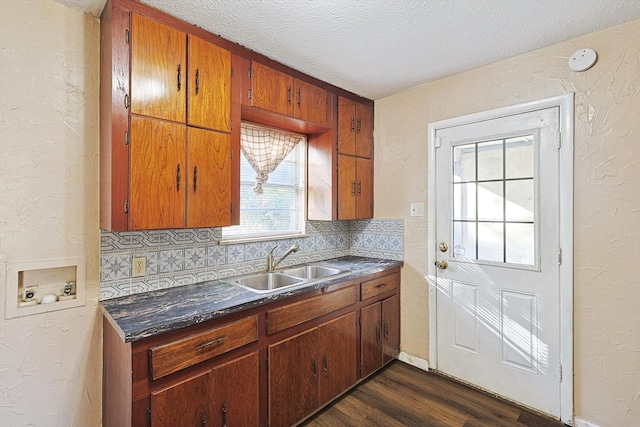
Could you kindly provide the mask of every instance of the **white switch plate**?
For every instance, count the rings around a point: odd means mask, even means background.
[[[410,208],[410,215],[413,217],[423,217],[424,215],[424,203],[411,203]]]
[[[133,257],[132,262],[132,273],[131,277],[135,278],[136,277],[142,277],[146,275],[146,257]]]

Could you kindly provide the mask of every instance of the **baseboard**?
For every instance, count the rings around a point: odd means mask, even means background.
[[[577,418],[575,418],[574,423],[574,427],[601,427],[598,425],[593,423]]]
[[[402,350],[398,358],[398,359],[408,364],[428,372],[429,368],[429,361],[415,356],[410,355]]]

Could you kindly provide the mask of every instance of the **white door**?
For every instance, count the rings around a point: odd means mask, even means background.
[[[558,142],[559,107],[436,130],[436,183],[437,290],[436,299],[437,323],[437,370],[556,417],[560,417],[560,338]]]

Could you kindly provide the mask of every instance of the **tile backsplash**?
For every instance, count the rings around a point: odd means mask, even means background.
[[[319,221],[306,222],[306,236],[293,239],[284,239],[260,242],[220,245],[221,228],[177,229],[125,232],[115,232],[101,231],[100,284],[100,299],[104,300],[130,294],[223,278],[263,270],[268,251],[278,244],[274,254],[278,257],[293,244],[298,244],[301,250],[292,254],[282,262],[282,266],[323,260],[348,255],[355,255],[399,260],[403,260],[403,221],[398,219],[368,220],[327,222]],[[134,257],[146,257],[146,273],[144,277],[132,278],[132,261]]]

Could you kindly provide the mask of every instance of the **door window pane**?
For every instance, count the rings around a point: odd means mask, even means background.
[[[506,181],[506,204],[505,208],[506,218],[507,221],[525,221],[529,222],[534,220],[534,183],[533,179],[525,179],[527,180]]]
[[[534,160],[533,135],[519,137],[506,139],[505,141],[506,163],[505,161],[506,178],[510,179],[515,178],[532,178],[534,169]]]
[[[477,158],[477,181],[503,179],[503,140],[477,143]]]
[[[472,220],[476,218],[476,183],[454,183],[454,197],[453,204],[454,220]]]
[[[503,233],[504,227],[502,222],[480,222],[478,225],[478,240],[477,244],[478,248],[478,259],[490,261],[504,262],[504,244]]]
[[[475,163],[476,155],[476,144],[467,144],[453,147],[453,182],[462,182],[475,181],[476,177],[475,171],[476,161]]]
[[[456,221],[452,224],[454,225],[453,239],[454,245],[452,254],[456,258],[463,258],[476,259],[476,222],[460,222]]]
[[[518,264],[535,265],[535,247],[534,224],[514,223],[506,223],[506,262]]]
[[[478,184],[478,220],[498,221],[502,221],[504,212],[503,181],[498,181],[496,182],[483,182]]]

